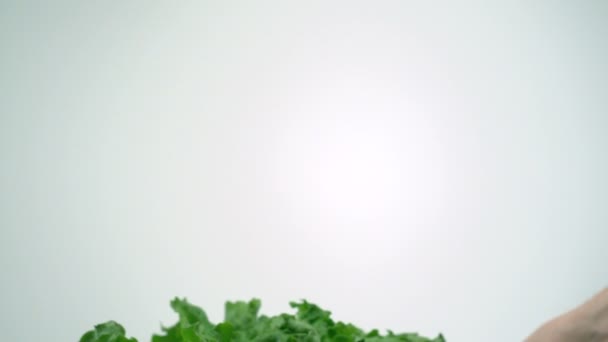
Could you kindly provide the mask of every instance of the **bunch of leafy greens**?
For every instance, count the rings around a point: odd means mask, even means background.
[[[172,308],[179,316],[179,321],[171,327],[162,327],[163,333],[152,337],[151,342],[318,342],[446,342],[441,334],[433,339],[420,336],[415,333],[408,333],[396,334],[389,330],[386,335],[381,335],[377,329],[367,333],[351,324],[333,321],[330,317],[331,313],[307,301],[289,303],[298,311],[294,314],[282,314],[272,317],[258,315],[261,304],[260,300],[254,299],[248,302],[239,301],[235,302],[227,302],[225,308],[225,321],[218,324],[211,323],[206,314],[202,309],[189,303],[186,299],[175,298],[171,303]],[[137,342],[136,338],[127,338],[125,328],[113,321],[95,326],[94,330],[89,331],[81,337],[80,342]]]

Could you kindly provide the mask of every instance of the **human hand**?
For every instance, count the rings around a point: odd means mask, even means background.
[[[524,341],[526,342],[608,342],[608,287],[578,307],[555,318],[545,323]]]

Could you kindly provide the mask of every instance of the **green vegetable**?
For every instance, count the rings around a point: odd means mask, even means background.
[[[171,302],[171,306],[179,317],[179,321],[171,327],[162,327],[163,334],[152,336],[151,342],[314,342],[446,342],[441,334],[433,339],[420,336],[415,333],[408,333],[396,334],[389,330],[386,335],[381,335],[378,330],[373,330],[367,333],[351,324],[333,321],[330,316],[330,312],[304,300],[299,303],[294,302],[290,303],[291,307],[297,310],[295,314],[282,314],[272,317],[258,315],[261,304],[260,300],[254,299],[248,302],[239,301],[225,303],[225,321],[215,325],[210,322],[205,312],[200,308],[191,304],[185,299],[174,298]],[[81,337],[80,342],[138,342],[133,338],[126,338],[124,327],[113,321],[95,326],[94,330],[89,331]]]
[[[119,324],[113,321],[110,321],[103,324],[96,325],[94,329],[86,333],[81,337],[80,342],[137,342],[137,340],[133,338],[128,339],[125,335],[125,329]]]

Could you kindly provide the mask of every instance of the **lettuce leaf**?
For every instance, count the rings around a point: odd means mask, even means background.
[[[178,316],[178,321],[170,327],[161,327],[162,332],[152,336],[151,342],[446,342],[442,334],[433,339],[421,336],[415,333],[403,333],[397,334],[389,330],[384,336],[376,329],[366,332],[352,324],[332,320],[330,311],[325,310],[316,305],[305,300],[290,303],[291,307],[296,310],[295,314],[282,314],[271,317],[259,315],[261,301],[255,298],[247,302],[242,301],[226,302],[224,321],[217,324],[211,323],[203,309],[191,304],[185,299],[176,298],[171,301],[171,306]],[[133,338],[127,338],[123,326],[113,321],[95,326],[94,330],[89,331],[81,337],[80,342],[138,342]]]
[[[95,326],[94,329],[86,333],[81,337],[80,342],[137,342],[137,340],[133,338],[127,338],[125,334],[125,329],[119,324],[113,321],[110,321],[105,323],[101,324]]]

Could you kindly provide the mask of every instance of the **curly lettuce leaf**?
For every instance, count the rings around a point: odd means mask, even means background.
[[[331,317],[331,312],[305,300],[290,303],[291,307],[297,311],[293,314],[284,313],[273,317],[259,315],[261,304],[260,299],[253,299],[247,302],[242,301],[226,302],[224,321],[217,324],[211,323],[203,309],[190,303],[185,299],[174,298],[171,302],[171,306],[178,316],[178,321],[170,327],[162,327],[162,333],[153,335],[151,342],[445,342],[444,337],[440,334],[434,339],[421,336],[415,333],[403,333],[397,334],[389,330],[385,336],[376,329],[366,332],[353,324],[335,321]],[[125,335],[124,328],[115,322],[108,322],[97,326],[82,337],[80,342],[138,342],[134,339],[128,339]]]
[[[109,321],[102,324],[95,325],[94,329],[84,334],[79,341],[82,342],[137,342],[136,338],[127,338],[125,329],[119,324],[113,321]]]

